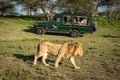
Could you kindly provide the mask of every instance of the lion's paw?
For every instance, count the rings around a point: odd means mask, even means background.
[[[45,66],[49,66],[49,64],[45,64]]]
[[[55,64],[55,68],[58,68],[58,64]]]
[[[75,67],[75,69],[80,69],[80,67]]]

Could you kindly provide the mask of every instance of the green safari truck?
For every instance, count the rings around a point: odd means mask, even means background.
[[[50,21],[42,22],[38,22],[40,21],[35,22],[33,26],[34,26],[35,31],[37,34],[41,34],[41,35],[49,32],[56,33],[63,33],[68,34],[72,37],[78,37],[79,35],[83,35],[85,33],[92,33],[96,31],[96,25],[97,24],[93,23],[92,18],[92,14],[86,13],[75,14],[69,13],[58,13],[60,14],[55,14]]]

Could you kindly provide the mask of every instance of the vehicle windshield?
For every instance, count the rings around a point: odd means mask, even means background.
[[[60,23],[61,19],[60,17],[55,16],[51,18],[53,19],[49,20],[53,23]]]

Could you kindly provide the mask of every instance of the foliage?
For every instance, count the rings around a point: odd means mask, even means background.
[[[107,16],[108,20],[109,23],[112,19],[116,19],[120,18],[120,1],[118,0],[1,0],[0,3],[0,15],[15,15],[19,14],[15,12],[15,5],[21,5],[27,13],[27,15],[32,16],[34,12],[35,17],[36,15],[37,17],[40,13],[40,9],[44,15],[44,16],[47,21],[51,19],[51,18],[55,13],[62,12],[80,13],[93,13],[91,14],[95,15],[99,14],[98,9],[98,7],[105,6],[106,8],[106,15],[104,16]]]
[[[108,19],[108,22],[112,21],[111,20],[111,19],[116,18],[117,20],[120,16],[120,4],[119,6],[120,2],[119,0],[99,0],[99,6],[106,6],[106,9],[107,15],[106,15]]]
[[[35,11],[36,13],[38,6],[37,8],[38,4],[38,2],[37,4],[38,0],[31,0],[33,1],[29,0],[18,0],[18,4],[22,4],[24,6],[24,10],[27,10],[29,16],[31,16],[33,11]]]
[[[10,15],[14,13],[13,11],[14,11],[15,6],[12,2],[11,4],[11,0],[3,0],[1,1],[0,2],[0,14],[1,16],[6,15]]]
[[[35,15],[37,15],[37,10],[40,8],[42,11],[47,21],[49,20],[52,15],[55,11],[55,8],[57,4],[56,5],[56,1],[50,0],[31,0],[33,1],[29,0],[30,1],[26,0],[19,0],[18,3],[20,4],[24,4],[26,10],[28,11],[28,15],[31,16],[32,12],[35,12]]]
[[[87,1],[89,0],[58,0],[58,2],[61,2],[63,9],[65,5],[65,7],[68,6],[68,8],[62,10],[65,12],[68,11],[66,12],[79,13],[93,13],[94,8],[93,7],[93,1],[91,0]],[[90,9],[88,12],[88,7]]]
[[[30,1],[26,0],[19,0],[19,2],[18,3],[26,5],[25,6],[25,8],[28,12],[29,14],[30,12],[29,16],[30,14],[31,16],[31,12],[38,11],[36,10],[40,8],[42,11],[47,21],[48,20],[49,20],[53,14],[59,11],[59,12],[63,12],[68,11],[66,12],[81,13],[88,13],[86,12],[91,13],[92,13],[94,9],[93,8],[93,4],[92,0],[87,1],[89,0],[77,0],[73,1],[67,0],[53,0],[55,1],[51,0],[34,0]],[[64,11],[61,11],[58,9],[63,8],[65,7],[63,6],[69,6],[67,7],[72,6],[77,6],[77,8],[70,8],[60,9]],[[87,10],[88,8],[92,10],[89,11]]]
[[[43,15],[43,14],[38,15],[40,16],[31,16],[25,15],[17,16],[11,15],[7,16],[9,15],[3,17],[9,18],[20,19],[26,20],[30,20],[41,21],[45,21],[45,19]],[[2,17],[1,16],[1,18],[2,18]]]

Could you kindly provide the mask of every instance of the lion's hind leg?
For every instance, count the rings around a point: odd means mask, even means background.
[[[38,44],[37,49],[37,54],[35,54],[34,59],[34,63],[32,64],[36,65],[37,60],[39,57],[43,57],[42,56],[40,48],[40,44]]]
[[[46,60],[48,53],[44,53],[42,57],[42,61],[45,66],[49,66],[50,65],[46,63]]]
[[[39,54],[35,54],[34,59],[34,65],[36,65],[37,59],[40,57],[42,57],[42,54],[38,55]]]

